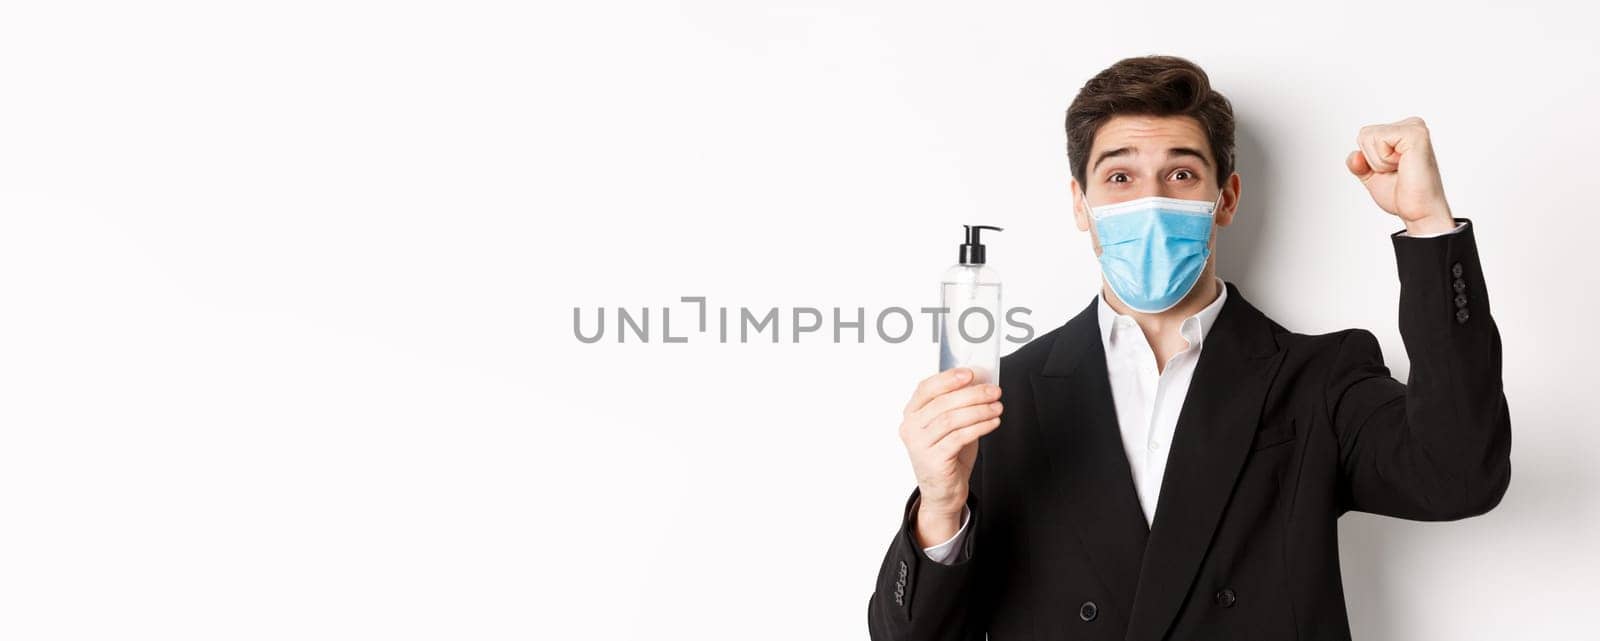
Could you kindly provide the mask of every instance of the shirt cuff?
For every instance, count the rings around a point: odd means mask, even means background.
[[[1431,238],[1444,235],[1458,233],[1468,224],[1467,221],[1459,221],[1454,229],[1448,231],[1417,235],[1402,231],[1399,235],[1404,237],[1423,238]]]
[[[962,522],[958,532],[946,541],[930,547],[924,548],[924,553],[931,559],[946,566],[952,564],[955,560],[957,553],[961,551],[961,542],[965,536],[970,518],[970,508],[964,505],[962,515]]]

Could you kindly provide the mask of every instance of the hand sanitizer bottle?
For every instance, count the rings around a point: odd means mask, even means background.
[[[1001,284],[998,273],[986,264],[985,246],[980,242],[980,230],[1004,231],[1000,228],[981,225],[965,225],[965,242],[960,245],[959,262],[944,273],[941,291],[941,307],[945,309],[940,325],[940,372],[956,366],[971,368],[974,373],[974,383],[998,384],[1002,329]]]

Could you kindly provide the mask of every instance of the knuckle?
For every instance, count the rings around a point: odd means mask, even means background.
[[[976,421],[981,420],[978,414],[979,408],[966,408],[961,412],[960,420],[953,423],[953,428],[952,433],[957,432]]]
[[[950,456],[958,453],[961,448],[965,446],[967,442],[967,438],[966,434],[968,430],[965,427],[952,433],[946,440],[947,442],[942,446],[948,448]]]
[[[967,407],[961,410],[957,420],[952,421],[952,426],[953,430],[958,430],[970,424],[978,419],[977,414],[978,408]]]
[[[963,428],[982,419],[981,413],[982,411],[981,407],[967,407],[962,410],[958,420],[953,422],[953,428],[958,429]]]

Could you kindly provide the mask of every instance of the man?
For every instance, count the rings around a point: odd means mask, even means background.
[[[1156,56],[1121,60],[1086,83],[1066,113],[1076,223],[1089,234],[1104,273],[1100,295],[1073,318],[1002,359],[998,385],[971,383],[971,371],[953,368],[920,382],[906,406],[900,432],[918,482],[882,563],[868,612],[871,637],[880,641],[1053,639],[1220,640],[1349,639],[1337,547],[1337,519],[1352,510],[1422,521],[1456,520],[1485,513],[1499,503],[1510,481],[1510,423],[1501,383],[1501,349],[1469,220],[1451,216],[1425,126],[1419,118],[1362,128],[1345,164],[1381,207],[1405,226],[1391,236],[1400,280],[1399,328],[1413,367],[1406,385],[1391,378],[1373,333],[1358,328],[1314,336],[1287,331],[1247,302],[1236,286],[1215,276],[1215,228],[1230,225],[1241,197],[1241,178],[1234,172],[1232,108],[1199,68],[1182,58]]]

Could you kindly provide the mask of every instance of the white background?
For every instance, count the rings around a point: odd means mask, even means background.
[[[1406,378],[1390,232],[1400,228],[1342,167],[1359,126],[1420,114],[1430,123],[1454,213],[1473,219],[1504,352],[1504,384],[1514,422],[1514,479],[1501,507],[1479,519],[1427,525],[1352,513],[1341,522],[1344,580],[1357,639],[1590,639],[1600,571],[1600,421],[1595,420],[1595,206],[1600,96],[1595,21],[1578,3],[1520,2],[1502,10],[1374,4],[854,2],[486,3],[470,2],[6,3],[0,11],[0,637],[8,639],[866,639],[866,601],[913,479],[894,427],[912,385],[937,365],[926,340],[833,344],[827,331],[777,343],[724,344],[694,330],[685,295],[734,308],[933,306],[939,273],[954,260],[962,222],[1005,226],[989,245],[1009,305],[1030,306],[1036,331],[1049,331],[1091,302],[1099,281],[1088,238],[1071,225],[1062,114],[1085,79],[1123,56],[1171,52],[1201,63],[1237,109],[1244,208],[1221,238],[1219,273],[1277,321],[1304,334],[1370,327],[1400,381]],[[652,342],[582,344],[573,336],[573,308],[652,308]],[[660,342],[662,306],[689,343]]]

